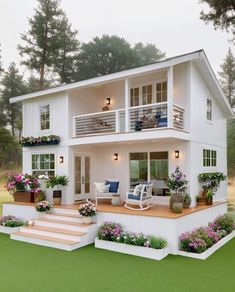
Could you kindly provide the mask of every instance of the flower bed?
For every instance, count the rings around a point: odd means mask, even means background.
[[[0,232],[8,234],[10,234],[20,229],[20,227],[24,225],[25,223],[20,219],[14,216],[9,215],[7,216],[3,216],[0,220]]]
[[[164,239],[149,235],[148,236],[141,233],[136,234],[128,231],[124,231],[122,226],[120,224],[111,222],[106,222],[99,227],[97,235],[98,237],[95,241],[95,247],[123,253],[128,254],[149,258],[157,260],[161,260],[168,255],[167,243]]]
[[[212,223],[209,223],[208,227],[201,227],[197,228],[190,232],[186,232],[180,236],[180,250],[179,254],[181,255],[194,257],[195,258],[204,259],[211,255],[215,251],[219,248],[234,236],[234,221],[229,215],[225,214],[216,218]]]
[[[47,145],[52,145],[59,144],[60,140],[60,137],[56,135],[49,135],[50,136],[31,137],[33,136],[27,137],[22,137],[20,141],[21,146],[24,147],[36,146]]]

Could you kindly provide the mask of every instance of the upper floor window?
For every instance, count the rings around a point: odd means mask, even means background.
[[[140,97],[139,93],[139,89],[138,87],[136,88],[132,88],[130,91],[130,104],[131,108],[133,106],[139,106],[139,97]]]
[[[45,175],[54,176],[55,174],[55,154],[32,154],[32,174],[35,175]]]
[[[206,167],[216,167],[217,163],[217,152],[215,150],[203,149],[203,166]]]
[[[146,85],[142,87],[142,93],[143,105],[149,104],[153,103],[153,91],[152,93],[153,89],[151,83],[150,85]]]
[[[167,100],[167,82],[165,81],[163,82],[158,82],[156,85],[156,102],[158,103],[162,102],[166,102]]]
[[[50,105],[48,104],[46,105],[40,106],[40,124],[41,130],[46,130],[50,129]]]
[[[207,116],[207,120],[212,121],[212,101],[209,99],[207,99],[207,114],[206,112]]]

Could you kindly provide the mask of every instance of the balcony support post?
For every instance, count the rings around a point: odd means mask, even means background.
[[[129,96],[130,92],[130,84],[129,79],[125,79],[125,132],[129,132],[130,130],[130,109],[129,111],[130,105],[130,100]]]
[[[168,68],[167,75],[167,104],[167,114],[168,128],[173,128],[173,66],[171,66]]]

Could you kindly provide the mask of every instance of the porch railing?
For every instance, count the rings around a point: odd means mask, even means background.
[[[76,137],[84,135],[101,134],[103,134],[119,132],[125,131],[125,111],[124,109],[120,109],[118,110],[113,110],[94,113],[89,114],[85,114],[73,117],[73,136]]]

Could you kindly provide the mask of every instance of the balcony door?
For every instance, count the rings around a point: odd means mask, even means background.
[[[90,184],[91,184],[90,180],[90,176],[91,160],[89,155],[75,155],[74,158],[74,192],[75,196],[74,197],[75,201],[87,199],[89,199],[91,196]]]

